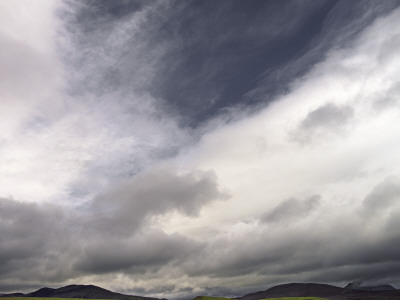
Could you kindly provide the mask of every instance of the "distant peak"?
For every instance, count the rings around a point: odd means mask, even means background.
[[[362,282],[350,282],[352,283],[348,283],[345,287],[347,289],[352,289],[360,287],[362,284]]]
[[[396,289],[392,286],[388,284],[374,285],[364,285],[363,282],[351,282],[345,286],[345,289],[357,290],[368,291],[387,291],[394,290]]]

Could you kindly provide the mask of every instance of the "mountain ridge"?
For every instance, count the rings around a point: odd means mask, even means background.
[[[394,287],[388,284],[376,285],[365,286],[362,282],[352,282],[343,287],[346,289],[358,290],[371,291],[389,291],[396,290]]]
[[[164,299],[143,296],[131,295],[127,295],[115,292],[110,291],[106,289],[93,285],[80,285],[72,284],[74,285],[69,285],[58,288],[52,288],[44,287],[37,290],[33,292],[25,294],[21,293],[16,293],[6,294],[0,295],[0,297],[32,297],[55,298],[72,298],[95,299],[108,299],[131,300],[166,300]]]
[[[400,290],[388,284],[369,286],[357,282],[353,282],[343,287],[339,287],[327,284],[317,283],[291,283],[278,285],[271,287],[267,290],[250,293],[236,298],[238,300],[258,300],[270,298],[289,297],[317,297],[332,300],[400,300]],[[52,288],[44,287],[32,292],[26,294],[20,293],[0,294],[0,297],[30,297],[53,298],[72,298],[95,299],[141,300],[167,300],[163,299],[143,296],[129,295],[110,291],[106,289],[93,285],[68,285],[58,288]],[[192,299],[200,299],[198,296]],[[216,297],[207,297],[211,299]],[[226,297],[217,297],[223,299]]]
[[[325,298],[331,300],[396,300],[400,300],[400,290],[396,289],[390,285],[370,286],[362,286],[362,289],[353,289],[354,285],[351,283],[347,285],[344,288],[326,284],[316,283],[288,283],[274,286],[264,291],[250,293],[237,298],[239,300],[258,300],[270,298],[287,297],[316,297]]]

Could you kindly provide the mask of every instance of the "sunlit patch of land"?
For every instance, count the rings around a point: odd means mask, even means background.
[[[263,300],[329,300],[325,298],[311,297],[277,297],[279,298],[274,298],[260,299]]]
[[[263,300],[329,300],[325,298],[311,297],[279,297],[277,298],[272,298],[260,299]],[[204,296],[200,296],[193,299],[194,300],[237,300],[233,298],[219,297],[212,297]]]
[[[44,297],[4,297],[1,299],[6,300],[90,300],[86,298],[62,298]],[[92,300],[117,300],[115,299],[89,299]]]
[[[199,296],[193,299],[194,300],[237,300],[233,298],[219,297],[215,297],[203,296]]]

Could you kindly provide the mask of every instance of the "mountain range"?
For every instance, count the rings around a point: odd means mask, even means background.
[[[31,297],[66,298],[73,298],[96,299],[108,299],[131,300],[160,300],[157,298],[139,296],[127,295],[110,291],[100,287],[92,285],[68,285],[57,289],[45,287],[33,292],[25,294],[21,293],[17,293],[5,294],[1,295],[0,297]]]
[[[400,290],[396,289],[392,286],[387,284],[374,286],[366,286],[357,282],[347,284],[344,288],[326,284],[308,283],[294,283],[278,285],[265,290],[247,294],[235,299],[242,300],[257,300],[269,298],[288,297],[318,297],[333,300],[400,300]],[[148,297],[128,295],[117,293],[92,285],[70,285],[59,288],[42,288],[38,290],[27,294],[19,293],[6,294],[0,295],[0,297],[29,297],[74,298],[97,299],[143,300],[159,300],[161,299]]]
[[[239,300],[257,300],[269,298],[288,297],[316,297],[325,298],[331,300],[396,300],[400,300],[400,291],[389,285],[369,286],[365,286],[360,283],[351,283],[343,288],[325,284],[309,283],[291,283],[287,284],[277,285],[266,290],[248,294],[237,298]]]

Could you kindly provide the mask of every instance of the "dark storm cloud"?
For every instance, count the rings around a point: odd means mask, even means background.
[[[292,198],[286,200],[281,203],[271,211],[265,214],[261,217],[261,221],[266,222],[290,222],[299,218],[307,217],[307,215],[311,213],[320,203],[320,196],[315,195],[303,200]]]
[[[319,28],[318,23],[322,21],[325,13],[335,1],[304,1],[300,3],[296,1],[254,1],[250,3],[239,1],[220,2],[210,1],[191,1],[172,14],[172,18],[163,24],[162,35],[171,36],[176,40],[174,47],[167,53],[166,62],[156,80],[156,92],[174,106],[194,124],[202,121],[217,114],[222,110],[243,102],[242,97],[249,91],[257,86],[257,80],[266,69],[276,68],[284,62],[298,54],[312,37],[310,33],[305,34],[306,30],[312,27]],[[296,17],[291,14],[293,10],[297,11]]]
[[[314,1],[265,1],[257,0],[250,3],[241,1],[193,1],[111,1],[89,1],[84,3],[72,2],[76,12],[71,17],[72,42],[84,50],[76,59],[75,65],[81,75],[75,79],[75,91],[92,89],[101,94],[113,90],[138,91],[148,93],[154,96],[164,111],[180,117],[182,124],[196,126],[228,109],[238,105],[246,107],[265,105],[278,94],[286,91],[292,81],[302,75],[322,59],[330,47],[344,45],[369,22],[399,5],[396,1],[386,1],[381,6],[372,1],[336,1],[332,0]]]
[[[291,88],[292,82],[305,75],[313,66],[324,58],[331,49],[342,47],[351,43],[363,28],[380,16],[388,13],[400,4],[397,0],[378,2],[371,0],[352,1],[340,0],[338,1],[326,2],[326,6],[315,12],[314,18],[310,19],[303,28],[304,32],[299,29],[300,34],[299,39],[303,40],[303,48],[297,50],[293,56],[279,65],[265,70],[258,86],[248,93],[248,97],[262,101],[267,95],[269,100],[279,93],[285,93]],[[297,2],[302,6],[307,4],[303,2]]]

